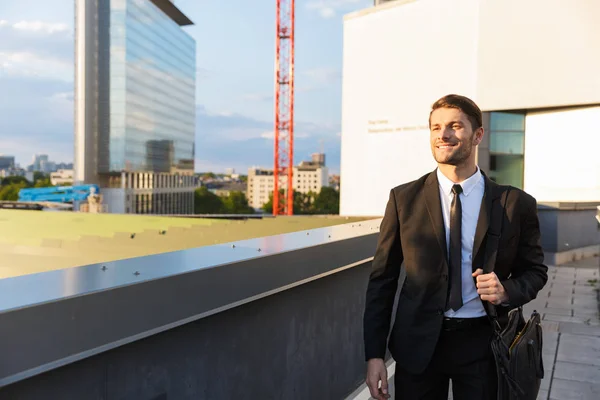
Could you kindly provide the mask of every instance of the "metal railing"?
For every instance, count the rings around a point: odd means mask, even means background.
[[[365,289],[378,234],[380,219],[372,220],[168,253],[28,275],[0,280],[0,398],[36,398],[35,394],[52,393],[61,398],[76,398],[106,391],[119,398],[181,398],[183,391],[193,398],[253,398],[277,393],[274,398],[341,398],[353,391],[363,379],[362,316]]]

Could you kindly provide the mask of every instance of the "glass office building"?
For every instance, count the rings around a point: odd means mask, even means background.
[[[173,169],[188,169],[194,157],[195,113],[195,41],[150,0],[110,0],[110,126],[109,171],[140,171],[169,172]],[[172,148],[169,166],[164,165],[165,159],[156,159],[165,153],[159,149],[168,142]]]
[[[523,189],[524,165],[525,121],[526,113],[512,112],[491,112],[489,116],[489,128],[487,131],[490,137],[489,150],[489,177],[500,184],[510,185]]]
[[[75,41],[76,55],[75,108],[75,175],[77,183],[95,183],[107,189],[143,190],[122,196],[128,206],[115,208],[124,212],[139,212],[135,204],[144,203],[143,213],[193,212],[193,179],[171,179],[171,176],[190,176],[194,173],[195,135],[195,98],[196,42],[181,26],[193,24],[170,0],[77,0]],[[163,211],[161,204],[179,204],[179,201],[160,201],[172,188],[175,195],[185,192],[185,207],[175,206]]]

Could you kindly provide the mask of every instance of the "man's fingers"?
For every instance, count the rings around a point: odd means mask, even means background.
[[[385,400],[388,398],[381,392],[383,391],[379,389],[379,383],[380,379],[379,375],[374,377],[369,377],[367,383],[371,396],[372,397],[377,400]],[[387,379],[384,377],[382,377],[382,386],[383,384],[384,379],[385,381],[387,386]],[[387,389],[386,387],[386,391],[387,393]]]
[[[381,386],[381,392],[385,395],[389,394],[388,393],[388,387],[387,374],[383,374],[383,375],[381,378],[382,385]]]
[[[477,293],[480,295],[492,295],[498,292],[493,288],[478,288]]]
[[[483,282],[497,279],[495,273],[491,272],[493,273],[486,274],[482,274],[477,276],[477,281],[479,282]]]
[[[496,305],[500,304],[500,300],[498,295],[481,295],[481,300],[486,301],[488,301],[495,305]]]
[[[479,280],[476,285],[478,289],[481,288],[497,288],[499,284],[497,284],[499,283],[495,280],[491,281],[483,281],[479,282]]]
[[[367,379],[367,385],[369,389],[372,398],[379,399],[378,381],[376,378],[369,376]]]
[[[483,274],[483,269],[479,268],[472,274],[473,277],[477,277]]]

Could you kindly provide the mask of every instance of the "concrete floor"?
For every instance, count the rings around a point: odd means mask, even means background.
[[[542,315],[542,324],[544,331],[544,345],[543,356],[545,372],[538,398],[540,400],[600,400],[600,320],[598,298],[600,287],[600,258],[594,257],[559,266],[549,266],[549,279],[547,284],[535,300],[523,307],[526,319],[535,309]],[[364,384],[346,399],[363,400],[371,399]],[[393,375],[396,366],[392,361],[388,368],[390,391],[394,400]],[[450,392],[449,400],[453,398]]]

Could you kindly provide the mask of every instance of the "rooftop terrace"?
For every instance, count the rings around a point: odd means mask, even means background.
[[[261,219],[231,220],[202,218],[159,217],[148,215],[93,214],[66,212],[48,212],[13,210],[0,210],[0,279],[27,274],[162,253],[305,230],[365,220],[361,218],[318,216],[268,217]]]
[[[365,399],[362,325],[365,292],[381,219],[326,217],[290,217],[240,221],[200,218],[168,218],[148,216],[91,215],[55,212],[0,211],[1,268],[6,277],[0,281],[0,398],[45,399],[49,392],[66,399],[188,399],[207,398]],[[527,314],[535,307],[543,316],[545,376],[539,399],[598,399],[599,388],[600,321],[598,311],[598,257],[550,268],[548,285],[526,309]],[[387,356],[391,374],[394,368],[393,360]]]

